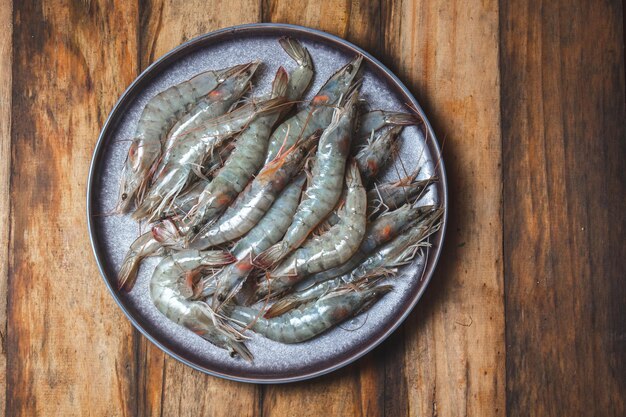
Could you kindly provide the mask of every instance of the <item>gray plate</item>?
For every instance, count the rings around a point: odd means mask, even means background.
[[[191,332],[168,321],[156,309],[149,298],[148,283],[158,259],[150,259],[143,263],[135,289],[128,295],[116,289],[116,275],[126,251],[139,232],[139,226],[127,216],[106,216],[115,206],[122,165],[140,113],[147,101],[157,93],[200,72],[260,59],[266,64],[255,82],[255,95],[268,91],[272,77],[280,64],[293,69],[293,63],[280,48],[277,38],[287,35],[298,39],[309,49],[314,61],[316,72],[308,97],[312,96],[332,73],[359,53],[363,55],[365,68],[362,96],[370,102],[372,109],[407,110],[407,104],[417,109],[425,120],[425,126],[406,128],[402,134],[400,157],[408,171],[422,165],[421,178],[436,174],[440,180],[424,197],[424,202],[447,203],[446,178],[443,163],[439,163],[440,151],[433,131],[416,100],[401,82],[382,64],[363,50],[341,39],[323,32],[296,26],[277,24],[253,24],[224,29],[199,37],[180,46],[164,56],[144,71],[125,92],[113,109],[103,128],[94,152],[88,184],[87,205],[90,237],[99,268],[113,297],[131,321],[147,338],[173,357],[196,369],[217,376],[240,381],[263,383],[289,382],[315,377],[342,367],[362,356],[384,340],[404,319],[420,298],[431,277],[440,252],[445,226],[431,240],[433,246],[427,253],[402,270],[400,275],[394,279],[395,289],[365,313],[309,342],[292,345],[276,343],[253,334],[247,345],[256,358],[252,364],[230,356],[224,351],[216,348]],[[388,179],[398,178],[396,170],[390,169],[383,175]]]

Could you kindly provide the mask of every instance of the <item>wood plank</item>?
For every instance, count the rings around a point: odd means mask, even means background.
[[[108,1],[93,0],[81,2],[41,2],[19,1],[14,4],[14,45],[11,191],[11,247],[9,259],[7,362],[7,414],[24,416],[45,415],[133,415],[131,327],[108,293],[99,276],[90,247],[86,222],[85,193],[89,163],[99,130],[117,98],[136,75],[136,34],[137,10],[132,2],[119,3],[113,9]]]
[[[297,410],[300,416],[350,416],[383,415],[383,408],[385,368],[381,365],[380,356],[385,350],[379,349],[356,364],[327,376],[310,381],[286,385],[275,385],[264,387],[261,416],[282,416],[293,415],[293,410]],[[374,53],[378,52],[381,38],[379,30],[380,20],[377,3],[344,0],[335,2],[309,1],[294,8],[293,2],[280,0],[271,0],[263,2],[263,21],[296,24],[323,30],[344,38]]]
[[[504,187],[504,258],[506,275],[507,405],[510,416],[528,415],[528,409],[541,416],[581,415],[626,416],[626,288],[623,284],[626,259],[624,203],[626,199],[626,147],[622,2],[579,2],[501,1],[501,49],[502,89]]]
[[[382,3],[385,60],[417,96],[441,140],[445,141],[444,158],[449,179],[450,211],[445,247],[433,283],[405,325],[405,353],[400,353],[408,393],[407,414],[418,416],[496,416],[505,414],[505,361],[501,197],[501,151],[498,58],[498,1],[431,1],[405,0]]]
[[[12,83],[12,1],[0,2],[0,24],[4,29],[0,34],[0,254],[0,304],[0,415],[5,415],[6,397],[6,343],[7,321],[6,312],[9,251],[9,224],[10,206],[9,202],[10,186],[11,148],[11,105]]]
[[[236,383],[208,376],[183,365],[165,354],[136,332],[135,336],[137,353],[138,414],[148,416],[174,415],[181,416],[252,416],[257,412],[259,395],[257,386],[249,384]],[[192,38],[220,28],[258,21],[260,17],[260,4],[258,0],[212,1],[208,3],[201,0],[186,1],[184,5],[174,0],[165,1],[147,0],[141,2],[140,8],[141,22],[139,60],[142,70],[159,57],[180,44]]]

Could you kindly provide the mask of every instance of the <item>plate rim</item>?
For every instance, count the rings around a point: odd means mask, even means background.
[[[447,178],[441,149],[433,128],[418,101],[402,81],[389,69],[376,58],[360,47],[342,38],[320,30],[293,24],[277,23],[249,23],[215,30],[193,38],[179,45],[157,59],[138,75],[120,96],[109,113],[101,129],[92,155],[87,182],[86,205],[87,225],[91,247],[101,276],[109,292],[120,309],[138,331],[161,350],[180,362],[200,372],[232,381],[261,384],[276,384],[303,381],[324,375],[344,367],[358,360],[385,341],[406,319],[413,310],[429,285],[441,255],[446,233],[449,213]],[[272,30],[284,35],[286,31],[292,35],[305,34],[351,50],[362,55],[388,77],[409,99],[421,116],[427,131],[426,143],[433,155],[433,160],[438,160],[439,182],[438,190],[444,210],[441,229],[436,235],[438,245],[430,263],[427,256],[422,276],[423,285],[405,306],[402,314],[377,337],[371,339],[356,348],[356,352],[344,359],[317,370],[286,377],[264,377],[246,376],[237,372],[227,373],[208,368],[183,357],[175,352],[151,335],[127,309],[118,295],[105,271],[103,262],[100,258],[95,226],[92,220],[94,187],[95,178],[98,174],[95,170],[103,152],[106,139],[118,121],[118,115],[126,101],[131,99],[137,87],[141,83],[161,66],[166,66],[184,52],[192,51],[214,38],[228,33],[253,32],[261,31],[266,34]]]

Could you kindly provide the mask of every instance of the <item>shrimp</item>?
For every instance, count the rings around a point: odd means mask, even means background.
[[[292,223],[283,240],[265,251],[255,258],[255,263],[265,269],[273,267],[288,254],[299,246],[319,223],[326,217],[336,204],[341,194],[343,186],[346,161],[350,148],[350,143],[355,110],[355,106],[359,93],[355,90],[349,97],[346,104],[335,111],[332,122],[322,135],[320,139],[316,155],[316,162],[313,170],[311,182],[305,193],[305,198],[299,206]]]
[[[202,133],[203,128],[207,123],[211,124],[215,118],[228,112],[237,102],[250,87],[250,80],[260,65],[259,61],[247,65],[244,69],[225,80],[211,92],[206,98],[202,100],[187,114],[178,121],[168,133],[163,148],[163,159],[160,163],[161,168],[166,163],[169,157],[169,151],[177,145],[177,143],[185,139],[191,134]]]
[[[355,157],[362,175],[364,183],[368,184],[377,176],[380,171],[390,160],[393,155],[397,153],[398,145],[397,139],[403,129],[403,126],[397,126],[384,133],[377,136],[373,139],[368,141],[366,145],[359,151]]]
[[[375,184],[368,192],[368,217],[373,218],[389,210],[393,210],[406,203],[420,196],[426,187],[437,181],[436,177],[419,180],[415,179],[419,173],[419,168],[415,172],[394,182],[381,184]]]
[[[392,290],[392,285],[383,285],[375,286],[376,280],[368,282],[360,283],[335,289],[316,300],[278,317],[270,318],[259,317],[263,313],[250,307],[238,306],[233,306],[228,315],[233,321],[250,326],[252,330],[272,340],[284,343],[299,343],[310,339],[324,332],[347,319],[366,310],[385,294]]]
[[[140,264],[145,257],[156,256],[160,256],[168,254],[176,239],[172,240],[172,236],[177,236],[179,231],[171,220],[166,220],[160,223],[160,227],[155,227],[151,230],[139,236],[131,245],[129,250],[125,256],[118,274],[118,284],[119,288],[127,292],[131,291],[135,283]],[[227,251],[215,250],[213,251],[205,251],[204,256],[205,262],[212,267],[219,267],[227,265],[237,260]]]
[[[293,216],[298,206],[303,186],[305,182],[305,176],[301,175],[285,188],[264,216],[248,234],[236,243],[230,252],[237,258],[237,262],[228,266],[216,276],[217,283],[214,289],[206,285],[202,293],[204,297],[214,294],[213,304],[214,308],[219,309],[221,304],[232,298],[239,290],[248,276],[254,268],[252,261],[255,255],[280,240],[290,224],[290,220]]]
[[[231,356],[238,355],[247,360],[252,362],[252,355],[242,342],[243,337],[214,313],[206,303],[188,300],[193,294],[193,281],[197,274],[207,268],[208,264],[204,253],[193,250],[185,250],[165,258],[159,263],[154,272],[150,284],[150,291],[151,297],[157,309],[170,320],[189,329],[211,343],[221,348],[228,350]]]
[[[224,140],[242,130],[253,120],[258,116],[273,111],[286,100],[282,97],[256,103],[254,102],[245,105],[224,116],[214,119],[200,131],[192,132],[185,139],[178,142],[169,152],[169,156],[145,199],[132,216],[136,219],[148,218],[148,220],[160,217],[172,205],[173,201],[190,181],[192,173],[196,172],[197,168]]]
[[[276,157],[281,149],[290,148],[300,138],[307,137],[317,130],[327,128],[333,117],[335,105],[354,88],[359,84],[358,79],[359,70],[362,62],[362,56],[358,56],[332,76],[319,91],[308,106],[284,122],[276,128],[269,141],[268,149],[265,160],[265,166]]]
[[[345,263],[335,268],[329,269],[312,275],[311,279],[318,281],[333,278],[344,274],[352,270],[379,246],[391,240],[403,232],[407,226],[426,215],[433,210],[434,206],[423,206],[415,208],[410,204],[405,205],[381,216],[368,225],[363,239],[358,249],[352,257]]]
[[[353,160],[346,172],[346,195],[345,204],[339,212],[340,222],[334,226],[326,233],[305,243],[303,247],[296,250],[268,275],[268,279],[262,281],[257,288],[256,297],[260,298],[270,293],[280,294],[309,275],[336,267],[348,261],[353,254],[357,251],[365,233],[366,225],[366,194],[362,184],[357,164]]]
[[[321,132],[316,132],[308,138],[298,143],[278,156],[264,168],[237,198],[233,204],[216,223],[212,224],[207,230],[198,234],[191,242],[189,248],[203,249],[233,240],[243,235],[254,227],[272,205],[277,196],[301,168],[305,158],[317,142]]]
[[[226,79],[245,70],[246,64],[215,71],[207,71],[181,83],[168,88],[151,99],[145,107],[141,115],[123,168],[118,202],[116,208],[120,214],[129,211],[136,197],[142,194],[149,180],[150,170],[161,154],[162,150],[162,141],[172,126],[189,108]]]
[[[368,280],[381,274],[392,275],[397,273],[397,268],[410,262],[415,255],[417,248],[424,246],[424,240],[434,233],[439,230],[441,223],[437,222],[443,213],[443,209],[431,209],[419,219],[413,222],[414,228],[405,228],[411,225],[406,225],[403,233],[379,249],[368,257],[359,259],[356,265],[333,278],[313,276],[314,284],[304,289],[282,298],[274,303],[265,313],[266,318],[278,316],[298,306],[320,297],[336,288],[362,280]]]
[[[421,119],[417,116],[413,114],[398,112],[379,110],[375,110],[363,114],[358,120],[358,124],[356,133],[356,137],[359,138],[368,137],[372,131],[375,131],[389,125],[396,126],[402,126],[415,125],[421,123]]]

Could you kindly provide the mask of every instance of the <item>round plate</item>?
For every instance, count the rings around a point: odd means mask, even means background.
[[[159,313],[151,302],[148,290],[150,276],[159,259],[148,259],[143,264],[134,290],[128,295],[117,290],[116,275],[126,251],[140,232],[138,225],[127,216],[110,216],[117,198],[121,169],[141,111],[149,99],[159,92],[200,72],[261,59],[264,64],[255,80],[254,95],[268,91],[273,75],[280,64],[291,70],[295,66],[276,41],[286,35],[300,40],[310,51],[316,70],[307,98],[311,98],[330,75],[359,53],[364,56],[364,79],[360,97],[367,99],[372,109],[407,110],[409,106],[417,110],[425,121],[424,126],[404,128],[399,156],[405,169],[410,172],[418,165],[422,167],[420,177],[437,176],[439,180],[423,198],[424,202],[447,204],[446,177],[438,145],[433,131],[417,101],[395,75],[369,54],[351,43],[323,32],[302,27],[280,24],[251,24],[220,30],[194,39],[174,49],[146,69],[129,87],[112,110],[103,128],[95,149],[89,175],[87,199],[88,224],[92,245],[100,271],[111,294],[136,328],[161,349],[191,367],[216,376],[247,382],[272,383],[295,381],[315,377],[339,368],[361,357],[380,343],[404,320],[424,292],[440,254],[447,212],[441,230],[431,238],[432,247],[393,279],[394,290],[384,297],[367,312],[308,342],[291,345],[276,343],[254,334],[247,345],[255,357],[254,363],[234,358],[184,328],[172,323]],[[397,178],[402,165],[398,163],[384,174],[387,180]]]

